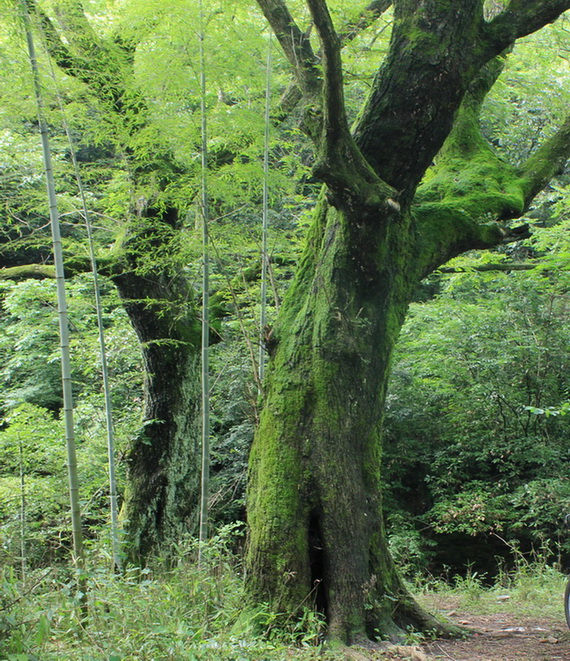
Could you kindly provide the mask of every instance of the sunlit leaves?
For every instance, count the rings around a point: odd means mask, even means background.
[[[569,18],[565,15],[557,22],[544,28],[538,32],[518,41],[512,54],[508,56],[506,68],[486,101],[488,113],[485,118],[492,142],[518,164],[557,129],[567,114],[570,100],[570,91],[566,83],[570,70],[568,55],[570,48]]]

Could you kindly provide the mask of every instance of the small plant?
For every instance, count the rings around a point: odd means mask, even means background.
[[[466,596],[469,601],[476,601],[480,599],[484,591],[484,584],[485,576],[479,574],[470,567],[469,567],[465,575],[466,576],[457,576],[455,579],[455,589]]]

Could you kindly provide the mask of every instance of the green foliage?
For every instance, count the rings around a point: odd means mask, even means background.
[[[533,276],[503,275],[495,279],[472,273],[446,280],[439,299],[413,308],[410,323],[404,330],[388,408],[387,493],[394,555],[412,572],[431,561],[433,541],[417,531],[425,523],[441,533],[468,535],[499,533],[532,543],[555,537],[560,509],[570,502],[563,478],[568,466],[568,417],[553,415],[566,410],[570,385],[567,378],[568,318],[563,296],[567,289],[568,244],[559,230],[546,227],[528,247],[529,252],[553,252],[546,266]],[[55,72],[77,147],[90,208],[96,213],[99,250],[104,257],[121,257],[125,236],[139,275],[156,273],[198,280],[195,200],[199,176],[199,96],[196,25],[197,3],[178,0],[112,3],[95,0],[86,3],[89,18],[103,44],[107,68],[96,75],[118,70],[124,113],[110,111],[108,102],[70,76]],[[256,390],[245,335],[256,349],[258,237],[266,35],[259,27],[260,17],[245,0],[229,3],[216,0],[207,6],[207,55],[210,182],[213,209],[212,238],[217,253],[212,282],[227,313],[219,330],[223,341],[214,350],[214,398],[213,517],[219,523],[243,517],[246,458],[256,417]],[[31,561],[38,565],[57,555],[55,544],[67,543],[57,414],[61,405],[55,305],[52,282],[2,283],[3,311],[0,321],[0,406],[5,417],[0,436],[0,514],[6,562],[15,564],[19,531],[17,503],[21,446],[28,497],[27,540]],[[46,259],[45,202],[29,77],[14,13],[6,10],[0,23],[0,59],[5,75],[0,81],[0,201],[6,213],[0,229],[1,255],[5,262]],[[564,22],[522,41],[486,105],[485,131],[499,151],[521,161],[550,134],[568,108],[568,95],[559,81],[568,64],[556,55],[567,39]],[[104,521],[106,502],[104,423],[88,279],[78,279],[70,286],[79,451],[88,520],[95,528]],[[298,242],[315,189],[310,170],[312,157],[300,133],[288,125],[271,131],[272,253],[285,256],[276,276],[278,297],[287,287]],[[142,370],[134,336],[112,295],[106,305],[105,319],[119,449],[124,448],[140,422]],[[477,211],[470,194],[484,190],[512,211],[523,208],[518,190],[508,190],[497,160],[482,157],[469,172],[458,165],[445,182],[433,180],[431,193],[441,202],[447,192],[468,212]],[[83,229],[53,82],[47,74],[43,80],[55,148],[54,157],[67,243],[73,255],[85,256]],[[347,93],[351,113],[368,92],[369,78],[388,47],[391,13],[357,38],[345,50]],[[169,624],[150,641],[148,654],[178,654],[174,628]],[[156,228],[144,215],[149,208],[176,209],[179,226]],[[281,53],[276,53],[273,77],[273,102],[290,81]],[[550,191],[547,215],[567,214],[570,198],[563,189]],[[330,3],[337,26],[354,15],[354,2]],[[133,62],[127,66],[111,45],[116,38],[135,45]],[[70,31],[65,40],[74,47],[87,35]],[[305,3],[292,3],[301,16],[307,17]],[[261,653],[243,646],[243,659]],[[48,72],[46,53],[39,53],[42,69]],[[161,603],[160,593],[149,589],[149,596]],[[241,655],[230,641],[227,654]],[[52,2],[40,2],[52,16]]]
[[[310,659],[323,624],[314,618],[300,623],[291,621],[286,630],[279,631],[271,624],[278,619],[276,614],[261,611],[258,617],[265,624],[264,637],[255,636],[249,627],[237,624],[244,598],[239,560],[229,551],[239,530],[230,526],[222,530],[204,549],[202,566],[196,566],[196,542],[182,543],[177,550],[180,559],[177,567],[167,571],[158,566],[141,570],[130,568],[122,575],[109,575],[107,567],[93,569],[87,576],[89,584],[89,619],[81,624],[78,620],[77,604],[69,573],[63,570],[42,571],[30,576],[26,588],[8,569],[2,572],[0,587],[0,654],[8,660],[22,653],[28,661],[37,658],[47,661],[65,658],[70,660],[130,659],[140,661],[164,659],[195,661],[223,660],[255,661],[296,657]]]
[[[18,474],[20,467],[20,455],[22,455],[22,461],[25,474],[30,475],[43,475],[50,474],[59,475],[61,466],[57,451],[57,443],[62,434],[62,424],[51,416],[46,416],[46,411],[41,407],[31,404],[22,404],[11,411],[4,419],[5,430],[1,434],[2,445],[0,462],[4,471],[9,473]]]
[[[556,226],[537,231],[531,243],[536,253],[548,244],[551,250],[542,267],[528,272],[484,274],[468,270],[441,281],[439,296],[424,303],[413,305],[400,339],[389,398],[386,421],[388,440],[386,453],[388,510],[396,538],[401,534],[401,518],[424,530],[421,547],[426,554],[434,537],[440,545],[466,538],[495,539],[495,554],[510,552],[498,538],[514,540],[526,550],[541,547],[545,542],[560,543],[566,555],[570,550],[567,540],[560,539],[561,515],[570,508],[570,493],[566,479],[570,460],[567,443],[570,430],[568,416],[553,414],[564,411],[570,389],[567,348],[570,342],[567,297],[568,271],[559,268],[568,249],[567,218],[563,215]],[[461,555],[445,561],[464,564],[472,547],[475,560],[482,552],[473,541],[464,541]],[[480,262],[497,261],[497,255],[481,255]],[[478,263],[473,254],[456,263]]]
[[[567,86],[559,84],[562,78],[567,75],[568,65],[566,58],[559,55],[568,48],[568,17],[563,16],[561,20],[517,42],[513,52],[507,59],[506,69],[487,98],[483,119],[485,131],[493,144],[502,154],[506,154],[516,164],[523,162],[563,121],[567,113],[569,98]]]
[[[59,418],[61,403],[61,385],[55,282],[30,280],[17,283],[1,283],[3,297],[2,332],[0,342],[3,417],[0,429],[0,517],[1,553],[5,564],[19,564],[22,525],[20,469],[24,477],[25,512],[23,525],[26,562],[30,567],[43,566],[66,556],[70,542],[68,493],[62,422]],[[108,494],[106,424],[100,371],[99,348],[92,299],[92,283],[90,277],[79,277],[68,284],[74,380],[76,435],[84,514],[90,526],[88,537],[95,536],[108,519]],[[119,453],[124,451],[128,440],[139,426],[142,401],[142,367],[133,332],[108,285],[103,282],[104,319],[114,414],[115,436]],[[122,488],[124,467],[120,465],[119,476]]]
[[[212,421],[214,436],[212,445],[211,516],[219,524],[245,519],[245,490],[247,474],[247,459],[253,436],[254,427],[252,399],[256,397],[251,363],[238,343],[234,342],[229,346],[218,346],[214,353],[213,367],[216,378],[212,402]]]
[[[26,281],[18,285],[11,283],[2,283],[4,313],[1,320],[3,331],[0,341],[0,349],[2,360],[3,407],[13,406],[19,402],[27,401],[55,411],[62,406],[59,361],[57,352],[59,347],[55,283],[49,282]]]
[[[407,578],[423,576],[432,558],[434,543],[426,540],[407,518],[399,513],[392,512],[390,517],[389,524],[391,532],[389,539],[389,549],[402,575]]]
[[[529,559],[517,554],[517,561],[510,571],[501,570],[494,581],[490,581],[488,576],[470,570],[463,576],[457,576],[450,582],[439,580],[418,584],[417,588],[426,592],[424,598],[419,599],[432,609],[437,609],[439,600],[445,602],[451,598],[457,605],[457,609],[480,614],[507,613],[514,617],[523,614],[527,617],[547,617],[562,624],[563,616],[560,598],[553,598],[553,595],[562,595],[568,578],[555,567],[545,561],[544,556],[538,555]]]
[[[3,388],[0,406],[10,408],[22,402],[30,402],[57,412],[61,404],[59,343],[55,281],[27,280],[19,283],[0,282],[3,313],[0,317],[2,332],[0,339],[0,354],[2,361],[0,372]],[[74,389],[77,397],[86,391],[100,390],[99,350],[95,315],[92,302],[93,286],[89,275],[68,282],[69,307],[72,349],[77,359],[74,363]],[[108,284],[102,283],[105,309],[104,315],[111,372],[115,389],[115,403],[124,402],[129,393],[138,389],[137,394],[140,398],[141,374],[140,358],[133,344],[134,334],[127,322],[124,313],[118,306],[116,295]]]

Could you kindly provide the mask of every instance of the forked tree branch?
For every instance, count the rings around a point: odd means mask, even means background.
[[[505,9],[493,19],[487,23],[483,22],[481,26],[486,45],[487,56],[491,57],[497,54],[512,44],[518,39],[534,32],[548,24],[553,22],[564,12],[570,8],[570,0],[511,0]]]
[[[358,148],[351,134],[345,109],[340,41],[336,32],[325,0],[306,0],[321,42],[324,83],[323,81],[322,120],[319,134],[315,135],[318,151],[314,173],[326,183],[332,194],[331,202],[348,210],[356,211],[360,221],[367,217],[373,218],[379,210],[389,208],[391,212],[399,211],[399,207],[395,201],[396,194],[395,190],[382,181],[372,169]]]
[[[321,84],[319,72],[317,66],[318,61],[311,47],[309,35],[301,31],[283,0],[256,0],[274,32],[295,74],[295,78],[304,95],[309,98],[316,97],[319,93]]]
[[[372,25],[392,4],[391,0],[373,0],[366,7],[353,18],[341,25],[338,36],[342,48],[343,47],[358,36],[360,33]],[[286,90],[281,98],[277,111],[275,114],[276,119],[283,119],[289,115],[302,99],[303,93],[300,86],[296,83],[297,75],[294,80]],[[315,68],[319,66],[319,58],[313,54],[314,60],[313,64]]]
[[[324,139],[328,141],[337,140],[349,132],[348,121],[346,115],[344,99],[342,64],[340,53],[340,41],[333,25],[325,0],[306,0],[321,42],[324,75],[323,102],[324,125],[323,127]]]

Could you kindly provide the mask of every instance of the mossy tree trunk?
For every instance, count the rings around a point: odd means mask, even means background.
[[[265,601],[270,594],[277,608],[292,612],[315,603],[327,614],[331,635],[350,641],[372,633],[382,622],[389,631],[395,605],[401,625],[410,620],[415,608],[404,591],[387,552],[381,512],[381,420],[390,356],[417,280],[402,258],[411,248],[405,219],[385,225],[383,233],[373,226],[356,227],[352,215],[332,207],[323,198],[317,212],[311,246],[275,330],[278,346],[272,365],[265,407],[252,453],[248,506],[250,530],[249,554],[249,586],[256,599]]]
[[[136,234],[125,242],[120,268],[113,277],[127,313],[140,341],[145,373],[143,425],[128,449],[128,480],[121,514],[127,542],[126,554],[132,561],[142,562],[151,555],[159,553],[166,558],[172,555],[175,543],[197,530],[199,508],[200,444],[200,322],[196,314],[191,285],[175,264],[162,270],[144,264],[149,245],[156,244],[150,228],[157,224],[161,248],[165,249],[163,219],[150,216],[140,220],[147,228],[142,237],[139,226]]]
[[[339,43],[324,0],[306,0],[321,41],[322,80],[309,45],[281,0],[258,0],[292,66],[309,109],[304,125],[315,141],[317,156],[315,171],[325,184],[296,277],[283,305],[273,333],[276,342],[267,380],[266,400],[251,454],[248,499],[249,542],[247,560],[247,586],[252,602],[267,602],[280,611],[294,613],[304,606],[316,607],[326,615],[331,640],[349,643],[364,638],[395,637],[408,625],[445,634],[455,632],[423,611],[404,589],[389,554],[382,518],[381,485],[382,414],[392,351],[414,291],[421,279],[447,260],[466,250],[493,246],[525,235],[525,227],[510,229],[500,220],[521,215],[542,183],[555,174],[569,153],[568,122],[534,159],[518,170],[495,156],[478,129],[479,105],[500,71],[500,60],[494,59],[518,37],[552,19],[570,3],[531,2],[533,10],[513,2],[511,15],[484,22],[482,1],[419,3],[407,0],[395,3],[395,22],[389,55],[379,71],[353,134],[349,130],[344,111]],[[429,184],[419,184],[439,151],[439,157]]]

